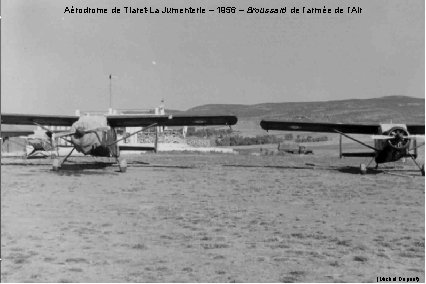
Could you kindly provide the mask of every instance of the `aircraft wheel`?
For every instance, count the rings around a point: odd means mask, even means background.
[[[362,175],[365,175],[367,173],[367,169],[365,165],[366,164],[360,164],[360,171]]]
[[[58,171],[60,167],[60,164],[59,159],[54,159],[52,165],[53,172],[54,171]]]
[[[120,171],[124,173],[125,172],[127,171],[127,161],[124,159],[119,162],[119,167]]]
[[[423,176],[425,176],[425,172],[424,163],[421,168],[422,177]]]

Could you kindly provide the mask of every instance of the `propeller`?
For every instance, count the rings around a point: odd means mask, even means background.
[[[95,133],[101,131],[107,131],[111,128],[108,126],[104,127],[100,127],[92,129],[86,130],[79,128],[78,128],[74,131],[68,131],[56,133],[53,133],[52,137],[54,138],[52,139],[67,137],[65,136],[70,136],[75,135],[79,138],[83,137],[86,134],[91,133]]]
[[[425,135],[408,135],[407,138],[412,139],[423,139],[423,140],[425,139]]]
[[[79,128],[78,128],[74,131],[60,131],[52,130],[38,123],[34,122],[34,124],[46,131],[45,134],[49,137],[51,146],[56,149],[56,145],[55,141],[59,138],[71,143],[73,142],[65,138],[67,136],[75,135],[80,138],[89,133],[95,133],[101,131],[107,131],[111,128],[108,126],[100,127],[92,129],[86,130]]]
[[[385,140],[392,139],[396,138],[396,136],[382,135],[371,135],[372,139],[377,140]],[[403,139],[425,139],[425,136],[423,135],[405,135],[407,136],[402,136]]]
[[[394,137],[395,136],[381,135],[372,135],[371,138],[375,140],[382,140],[393,139]]]
[[[398,127],[393,127],[387,134],[374,135],[371,137],[375,140],[383,140],[387,142],[390,146],[396,149],[400,150],[408,148],[410,144],[410,140],[414,140],[417,138],[422,138],[422,135],[410,135],[405,129]]]

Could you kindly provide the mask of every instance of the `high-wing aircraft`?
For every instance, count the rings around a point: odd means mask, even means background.
[[[346,153],[342,153],[342,146],[340,138],[340,157],[372,157],[376,163],[376,170],[379,164],[384,163],[393,162],[406,157],[410,157],[420,170],[423,176],[425,175],[424,164],[421,166],[416,162],[417,154],[417,149],[425,144],[417,146],[416,138],[424,138],[425,130],[425,125],[388,124],[379,124],[373,125],[353,124],[320,123],[300,122],[284,121],[262,120],[260,124],[263,129],[268,130],[300,131],[309,132],[321,132],[338,133],[372,150],[371,152]],[[371,146],[347,134],[371,134],[374,141],[374,146]],[[361,163],[361,172],[365,173],[366,169],[365,165]]]
[[[30,148],[31,152],[26,153],[25,157],[28,158],[33,156],[40,155],[45,157],[58,155],[58,147],[53,143],[52,139],[52,135],[55,131],[46,130],[42,131],[36,130],[31,131],[29,130],[5,130],[1,129],[1,135],[2,143],[6,143],[9,138],[15,137],[19,137],[25,139],[25,143],[20,143],[16,141],[13,142],[27,149],[27,152]],[[61,147],[65,147],[62,144]],[[45,153],[51,153],[48,155]]]
[[[55,158],[53,165],[54,170],[58,170],[60,167],[72,153],[74,149],[84,154],[99,157],[112,157],[116,159],[122,172],[126,172],[127,164],[125,160],[118,161],[120,150],[145,150],[145,147],[135,147],[127,146],[121,147],[118,142],[138,133],[153,127],[162,126],[196,126],[219,125],[235,125],[238,119],[234,116],[215,116],[155,115],[104,115],[88,116],[45,115],[1,114],[1,124],[36,125],[44,129],[51,138],[51,145],[54,147],[56,139],[64,139],[72,144],[73,148],[67,156],[60,162]],[[116,129],[118,127],[144,127],[140,130],[118,139]],[[70,130],[58,132],[53,132],[45,126],[71,126]]]

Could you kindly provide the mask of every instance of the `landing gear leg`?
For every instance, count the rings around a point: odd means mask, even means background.
[[[58,171],[61,166],[69,157],[73,152],[75,148],[72,148],[72,149],[69,153],[63,160],[62,162],[59,162],[59,159],[54,159],[52,165],[54,171]]]
[[[366,168],[368,168],[375,158],[372,158],[367,165]],[[376,166],[377,166],[377,165],[376,164]]]
[[[366,164],[360,164],[360,171],[362,175],[365,175],[367,173],[367,169],[365,165]]]
[[[54,160],[53,158],[52,167],[53,171],[58,171],[60,167],[60,164],[59,159],[55,158]]]
[[[56,150],[56,157],[59,157],[59,148],[57,145]],[[53,155],[55,155],[54,153]]]
[[[425,173],[424,164],[421,166],[417,163],[413,155],[409,153],[409,154],[413,161],[419,169],[421,172],[422,176],[425,176]]]

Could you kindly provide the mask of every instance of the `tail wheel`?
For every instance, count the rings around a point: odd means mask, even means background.
[[[360,164],[360,172],[363,176],[364,175],[367,173],[367,169],[365,164]]]
[[[119,161],[119,166],[120,172],[124,172],[123,173],[127,171],[127,162],[124,158],[123,160]]]

